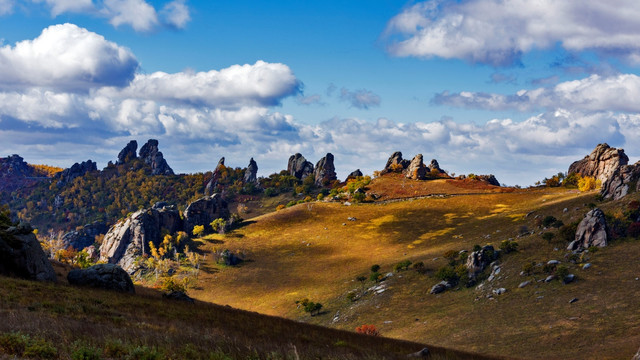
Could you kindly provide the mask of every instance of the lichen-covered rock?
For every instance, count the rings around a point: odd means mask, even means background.
[[[19,277],[24,279],[56,282],[56,276],[53,268],[36,237],[32,232],[33,229],[28,224],[22,224],[16,227],[0,228],[0,274]]]
[[[117,163],[118,165],[127,163],[128,162],[133,159],[137,158],[136,151],[137,153],[137,142],[136,140],[132,140],[119,152],[118,157]]]
[[[170,234],[182,230],[183,226],[179,211],[164,208],[162,209],[146,209],[140,210],[112,226],[104,237],[103,242],[100,248],[100,261],[113,264],[118,264],[126,271],[133,274],[138,268],[135,262],[138,257],[149,253],[149,241],[157,246],[163,241],[162,236],[164,231]]]
[[[90,160],[80,163],[75,163],[69,168],[63,170],[55,175],[55,178],[58,179],[57,186],[60,187],[65,185],[69,183],[78,177],[84,176],[85,174],[90,172],[97,171],[97,163]]]
[[[202,225],[210,229],[210,223],[219,218],[227,219],[229,216],[228,204],[222,198],[221,194],[214,194],[212,195],[203,197],[189,204],[184,212],[184,228],[187,233],[191,234],[195,226]]]
[[[607,244],[607,229],[605,216],[601,209],[595,208],[587,213],[585,217],[578,226],[575,236],[575,240],[570,243],[567,249],[574,251],[582,251],[592,246],[605,247]]]
[[[257,164],[254,160],[252,157],[246,170],[245,171],[243,181],[244,179],[244,183],[252,183],[257,184],[258,182],[257,176],[258,168]]]
[[[335,170],[334,161],[334,157],[332,153],[327,153],[325,157],[322,158],[317,162],[314,173],[315,177],[315,186],[325,186],[329,185],[332,181],[337,180],[337,176]]]
[[[408,166],[405,171],[405,177],[416,180],[422,180],[426,179],[428,168],[424,165],[423,158],[423,154],[417,154],[412,160]]]
[[[69,272],[67,279],[71,285],[84,286],[130,293],[135,293],[135,288],[129,274],[119,266],[114,264],[98,264],[85,269],[76,269]]]
[[[497,259],[499,253],[490,245],[485,245],[479,250],[471,252],[467,258],[466,266],[469,274],[469,278],[474,279],[476,275],[480,273],[492,262]]]
[[[305,159],[300,153],[296,153],[290,157],[288,161],[287,172],[291,175],[301,180],[303,180],[314,173],[314,168],[313,164]]]
[[[623,165],[614,171],[611,175],[603,184],[601,188],[601,194],[604,199],[619,200],[631,192],[640,190],[640,161],[632,165]]]
[[[147,164],[151,166],[152,171],[152,175],[174,175],[173,171],[164,158],[162,152],[159,151],[158,146],[158,140],[150,139],[146,144],[141,147],[139,154],[140,158]]]
[[[607,181],[620,166],[628,164],[628,158],[623,149],[611,148],[608,144],[604,143],[602,144],[598,144],[591,154],[582,159],[571,164],[568,170],[568,174],[575,173],[585,176],[593,177],[599,180],[603,183]]]
[[[381,172],[383,174],[394,172],[394,167],[399,167],[402,172],[410,165],[410,161],[402,158],[402,153],[398,151],[393,153],[389,158],[384,168]]]

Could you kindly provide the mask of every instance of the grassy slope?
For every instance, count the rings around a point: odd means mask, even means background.
[[[490,243],[496,246],[504,239],[515,237],[520,226],[535,228],[534,216],[524,216],[532,210],[543,216],[553,215],[568,223],[581,219],[588,209],[585,205],[594,201],[594,193],[582,194],[564,189],[542,189],[505,192],[490,186],[477,187],[445,180],[409,183],[398,177],[379,180],[385,183],[372,184],[372,189],[395,189],[398,197],[458,192],[460,196],[349,206],[333,203],[304,204],[252,219],[252,223],[226,236],[214,236],[200,248],[207,253],[225,248],[243,251],[251,261],[235,268],[217,266],[209,255],[200,277],[199,288],[191,291],[192,296],[202,300],[349,330],[365,323],[377,324],[384,335],[477,352],[527,358],[626,358],[632,356],[640,342],[640,318],[635,309],[640,308],[640,299],[634,295],[640,286],[635,277],[640,276],[636,258],[640,253],[640,242],[616,244],[591,256],[593,267],[585,272],[570,264],[570,270],[578,275],[580,281],[566,286],[556,282],[518,289],[516,285],[527,279],[518,275],[524,262],[531,261],[563,260],[563,244],[548,244],[535,235],[519,239],[520,253],[504,257],[502,277],[492,285],[508,288],[508,293],[492,301],[474,289],[463,289],[434,296],[427,292],[437,281],[433,276],[412,271],[400,273],[386,281],[388,290],[379,295],[367,295],[352,304],[346,298],[348,292],[362,288],[354,279],[360,275],[368,275],[370,265],[380,264],[384,272],[391,271],[394,264],[403,260],[424,261],[428,269],[434,270],[445,264],[442,254],[447,250],[471,249],[473,245]],[[294,301],[305,297],[323,303],[326,309],[325,314],[311,318],[295,307]],[[575,296],[579,302],[570,305],[568,301]],[[620,206],[616,204],[603,204],[604,208]],[[335,323],[332,318],[339,311],[340,315]],[[358,221],[348,221],[347,217],[356,217]]]

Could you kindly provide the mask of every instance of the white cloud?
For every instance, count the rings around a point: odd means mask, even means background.
[[[45,2],[51,9],[51,15],[54,17],[67,12],[73,12],[77,13],[86,12],[92,12],[95,8],[92,0],[31,0],[37,3]]]
[[[362,89],[351,91],[342,87],[340,95],[340,100],[348,102],[353,107],[361,109],[368,109],[371,107],[379,106],[381,101],[380,97],[376,94],[366,89]]]
[[[593,50],[599,53],[624,58],[630,62],[640,63],[640,24],[637,20],[640,15],[640,3],[635,0],[616,0],[608,2],[573,0],[560,1],[550,0],[531,1],[527,0],[465,0],[461,1],[445,0],[431,0],[408,7],[389,21],[385,34],[393,39],[388,49],[391,53],[398,56],[457,58],[473,62],[487,63],[496,66],[511,65],[519,61],[521,54],[536,49],[548,49],[559,43],[564,49],[571,51]]]
[[[14,0],[0,0],[0,16],[3,15],[10,14],[13,10],[13,8],[15,4]]]
[[[640,77],[634,74],[619,74],[614,76],[605,77],[597,75],[592,75],[586,78],[560,83],[554,86],[529,90],[521,90],[514,94],[507,95],[481,92],[465,92],[453,93],[443,92],[435,95],[432,101],[437,104],[459,107],[492,110],[510,110],[529,111],[539,109],[547,109],[566,108],[585,112],[592,111],[640,112],[640,85]]]
[[[114,43],[106,40],[102,36],[72,24],[63,24],[47,27],[35,40],[27,40],[19,42],[14,46],[7,45],[0,48],[0,88],[11,89],[30,87],[42,87],[56,89],[84,89],[107,85],[119,86],[126,85],[133,77],[134,73],[138,66],[137,60],[129,50]]]
[[[153,6],[152,6],[143,0],[104,0],[104,8],[100,11],[111,20],[108,21],[115,27],[118,27],[124,24],[131,26],[135,31],[151,31],[158,23],[158,19],[156,11]]]
[[[169,25],[178,29],[183,29],[190,20],[190,15],[189,8],[185,5],[185,0],[175,0],[166,4],[163,8],[161,12],[161,16],[163,17],[165,23]]]

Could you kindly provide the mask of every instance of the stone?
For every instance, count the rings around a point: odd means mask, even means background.
[[[136,158],[137,158],[136,151],[137,153],[137,141],[135,140],[131,140],[120,152],[118,155],[118,159],[116,163],[118,165],[124,164]]]
[[[257,184],[258,180],[257,176],[258,168],[257,164],[252,157],[246,170],[245,171],[243,179],[244,183],[250,183]]]
[[[139,153],[139,157],[147,164],[151,166],[152,175],[174,175],[173,171],[164,158],[162,152],[159,151],[158,146],[158,140],[154,139],[149,139],[146,144],[142,146]]]
[[[90,160],[80,163],[75,163],[69,168],[65,169],[54,176],[54,179],[57,179],[57,186],[61,187],[73,181],[76,177],[81,177],[88,173],[97,171],[97,163]]]
[[[571,304],[572,304],[578,301],[580,299],[576,298],[572,298],[569,302]]]
[[[425,347],[419,351],[418,352],[407,355],[408,358],[423,358],[430,357],[430,352],[428,348],[426,347]]]
[[[221,157],[216,167],[213,172],[212,177],[207,183],[206,187],[205,188],[205,195],[209,196],[214,194],[216,189],[215,189],[217,185],[222,172],[225,168],[225,157]]]
[[[32,167],[30,167],[28,163],[24,161],[22,157],[16,154],[14,154],[5,158],[0,158],[0,177],[31,177],[35,175]]]
[[[482,181],[487,183],[491,185],[497,186],[501,186],[500,183],[493,174],[488,174],[490,175],[476,175],[476,180]]]
[[[334,157],[331,153],[327,153],[325,157],[322,158],[317,162],[314,173],[315,179],[315,185],[320,187],[330,185],[332,181],[337,180],[337,176],[335,170],[334,161]]]
[[[568,284],[574,281],[575,279],[576,278],[574,274],[568,274],[563,278],[563,282],[564,284]]]
[[[361,169],[356,169],[356,170],[350,173],[345,180],[345,182],[351,179],[355,179],[358,177],[362,177],[363,175],[363,173],[359,170]]]
[[[225,249],[219,253],[219,262],[225,265],[230,266],[234,266],[240,264],[243,260],[235,254],[230,251],[231,250]]]
[[[125,219],[120,221],[111,227],[106,234],[100,247],[100,261],[107,263],[120,265],[124,270],[131,274],[135,273],[139,268],[136,264],[136,258],[150,253],[149,242],[152,242],[157,248],[163,240],[163,234],[166,233],[172,234],[183,229],[183,222],[177,210],[162,208],[164,209],[143,209],[136,212]]]
[[[53,268],[31,228],[28,224],[22,224],[18,226],[7,228],[0,228],[0,274],[8,276],[14,276],[25,279],[31,280],[57,282],[57,278]]]
[[[546,278],[545,278],[544,282],[548,282],[547,283],[552,281],[556,279],[556,276],[554,275],[550,275]]]
[[[428,167],[429,171],[432,172],[437,172],[442,174],[446,172],[444,170],[440,168],[438,161],[436,159],[432,159]]]
[[[447,281],[441,281],[441,282],[433,286],[430,291],[431,294],[438,294],[443,292],[452,287]]]
[[[549,265],[557,265],[561,263],[557,260],[550,260],[546,263]]]
[[[296,153],[289,158],[288,163],[287,172],[298,179],[303,180],[314,173],[314,168],[313,164],[305,159],[300,153]]]
[[[525,282],[521,282],[518,287],[521,288],[523,288],[531,284],[531,281],[523,281]]]
[[[228,219],[230,215],[227,202],[223,200],[221,194],[213,194],[213,195],[203,197],[189,204],[184,211],[184,229],[188,234],[192,234],[193,228],[198,225],[204,225],[207,230],[212,228],[208,224],[219,218]]]
[[[473,279],[480,273],[492,262],[497,259],[498,254],[495,250],[492,245],[485,245],[481,250],[475,251],[470,254],[467,258],[466,266],[469,272],[469,277]]]
[[[587,263],[583,265],[582,268],[584,270],[589,269],[591,267],[591,263]]]
[[[608,144],[604,143],[602,144],[598,144],[594,150],[589,155],[582,159],[571,164],[568,170],[568,174],[576,173],[584,177],[586,176],[593,177],[604,183],[612,176],[616,169],[623,165],[627,165],[629,160],[623,149],[611,148]]]
[[[71,285],[84,286],[130,293],[135,293],[135,288],[129,274],[119,266],[114,264],[98,264],[85,269],[75,269],[70,271],[67,277],[67,279]]]
[[[107,233],[107,227],[105,223],[100,221],[93,222],[95,223],[85,225],[82,229],[69,232],[63,235],[62,239],[66,246],[70,246],[76,250],[81,250],[94,244],[96,236]]]
[[[623,165],[617,168],[611,175],[602,185],[600,194],[605,199],[618,200],[622,198],[632,191],[638,191],[640,188],[640,161],[632,165]]]
[[[410,161],[402,158],[402,153],[398,151],[399,152],[394,152],[389,158],[384,168],[381,172],[381,174],[385,174],[387,173],[394,172],[394,169],[391,167],[397,167],[395,166],[399,165],[399,170],[402,171],[408,167],[410,163]]]
[[[574,251],[582,251],[592,246],[604,247],[607,246],[607,230],[605,215],[599,208],[595,208],[588,212],[583,220],[579,224],[576,231],[575,240],[570,243],[567,250]]]
[[[194,299],[190,297],[185,293],[181,291],[173,291],[167,294],[163,294],[162,297],[166,299],[180,301],[192,303],[194,303]]]
[[[491,292],[496,295],[500,295],[504,294],[507,290],[504,288],[497,288],[499,289],[495,289]]]
[[[416,180],[422,180],[426,179],[428,168],[424,165],[423,160],[423,155],[418,153],[412,160],[404,172],[405,173],[405,177]]]

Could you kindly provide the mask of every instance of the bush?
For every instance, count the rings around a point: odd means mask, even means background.
[[[455,284],[458,282],[459,277],[453,267],[449,266],[444,266],[437,270],[435,274],[436,278],[450,283]]]
[[[358,295],[354,292],[349,292],[346,297],[349,301],[354,302],[356,300],[357,296]]]
[[[368,278],[372,281],[378,282],[379,281],[383,278],[383,275],[378,272],[374,272],[370,274],[370,278]]]
[[[548,215],[550,216],[546,216],[542,221],[542,225],[545,227],[549,227],[553,225],[557,220],[554,216]]]
[[[480,245],[476,244],[473,246],[473,250],[472,251],[474,252],[479,251],[483,248]]]
[[[320,201],[322,201],[324,199],[325,195],[321,193],[320,192],[317,196],[317,200]]]
[[[584,177],[578,180],[578,189],[582,192],[592,190],[596,188],[597,186],[596,179],[592,177]]]
[[[420,261],[413,264],[413,269],[414,269],[418,271],[422,271],[425,267],[425,266],[423,261]]]
[[[562,281],[568,274],[569,276],[569,269],[564,265],[560,265],[556,268],[555,273],[555,275]]]
[[[559,239],[567,243],[573,241],[575,238],[575,236],[579,222],[574,222],[574,223],[566,225],[563,226],[559,228],[558,235]]]
[[[542,238],[545,240],[549,243],[551,242],[555,235],[555,234],[550,232],[546,232],[542,234]]]
[[[293,200],[289,201],[286,205],[287,208],[293,206],[297,204],[297,201],[296,200]]]
[[[522,272],[526,275],[532,275],[535,273],[535,269],[536,263],[534,262],[528,262],[530,263],[525,263],[522,268]]]
[[[553,274],[556,269],[556,265],[552,264],[545,263],[542,269],[544,273],[549,274]]]
[[[223,234],[226,231],[227,227],[227,222],[222,218],[218,218],[211,222],[210,225],[212,227],[213,231],[219,233]]]
[[[276,207],[276,211],[279,211],[284,209],[285,207],[285,205],[281,204]]]
[[[264,195],[268,197],[272,197],[276,195],[277,193],[277,191],[272,188],[268,188],[264,190]]]
[[[355,328],[357,334],[363,334],[373,336],[379,336],[380,334],[379,330],[377,329],[375,325],[362,325]]]
[[[99,360],[103,358],[101,350],[93,347],[89,345],[76,343],[74,345],[75,349],[71,352],[71,360]]]
[[[144,346],[138,346],[130,351],[128,355],[125,359],[130,360],[152,360],[161,359],[162,357],[161,353],[157,349]]]
[[[192,233],[195,236],[201,237],[204,232],[204,225],[198,225],[194,226]]]
[[[374,265],[372,265],[370,270],[372,271],[370,272],[378,272],[380,269],[380,265],[376,264]]]
[[[304,311],[310,313],[311,316],[317,315],[323,306],[321,303],[308,302],[305,306],[304,304]]]
[[[506,254],[517,251],[518,246],[518,242],[507,240],[503,240],[500,245],[500,249]]]
[[[163,278],[163,282],[161,286],[162,291],[171,292],[177,291],[186,292],[186,288],[183,282],[179,280],[176,277],[172,276],[171,277],[167,277]]]
[[[365,193],[358,192],[353,194],[353,201],[356,202],[362,202],[364,201],[366,197]]]
[[[407,260],[397,263],[394,267],[394,269],[397,273],[398,272],[402,270],[408,270],[408,268],[412,263],[411,261]]]

